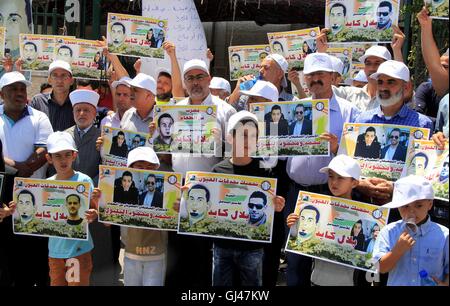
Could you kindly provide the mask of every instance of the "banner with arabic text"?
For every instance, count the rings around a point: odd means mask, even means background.
[[[256,76],[259,75],[259,71],[261,67],[261,63],[267,55],[271,53],[269,45],[249,45],[245,46],[230,46],[228,49],[229,58],[230,76],[230,80],[233,81],[238,80],[240,77],[252,74]]]

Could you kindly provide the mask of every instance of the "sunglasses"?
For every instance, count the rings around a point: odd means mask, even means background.
[[[390,136],[391,139],[395,138],[396,139],[400,138],[398,137],[400,136],[392,136],[394,135]]]
[[[384,16],[385,17],[389,15],[389,12],[378,12],[377,14],[379,17]]]
[[[299,114],[303,114],[305,112],[301,111],[297,111],[294,113]]]
[[[133,143],[139,143],[141,142],[137,140],[133,140]]]
[[[254,209],[255,208],[259,210],[263,208],[265,206],[261,204],[259,204],[249,203],[248,206],[250,209]]]
[[[155,182],[147,182],[146,185],[155,185]]]

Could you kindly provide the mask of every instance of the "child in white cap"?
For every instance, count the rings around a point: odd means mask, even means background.
[[[328,173],[328,186],[333,196],[346,199],[352,200],[352,192],[355,187],[358,186],[361,173],[361,170],[357,162],[352,158],[346,155],[338,155],[332,159],[328,166],[320,169],[320,173]],[[314,267],[311,276],[311,283],[316,286],[354,286],[354,269],[321,260],[315,259]],[[290,214],[287,219],[288,228],[294,226],[298,221],[302,215],[303,210],[307,210],[307,207],[300,212],[300,216],[294,213]]]
[[[89,282],[92,269],[92,261],[91,252],[94,247],[93,241],[91,236],[88,232],[88,240],[84,241],[62,238],[50,237],[48,245],[49,251],[49,262],[51,286],[89,286]],[[68,132],[58,132],[51,133],[47,141],[47,152],[46,156],[48,163],[54,166],[56,170],[56,174],[47,180],[89,182],[91,186],[91,192],[90,207],[85,214],[85,221],[81,218],[74,220],[70,220],[70,211],[67,223],[76,226],[85,222],[91,223],[97,218],[98,214],[97,209],[101,192],[98,188],[94,188],[93,180],[85,174],[73,170],[72,165],[76,158],[78,152],[72,137]],[[73,277],[67,277],[71,275],[69,269],[80,269],[73,274]],[[11,201],[10,205],[15,209],[17,204]],[[78,265],[72,264],[75,259]]]
[[[432,184],[423,177],[412,175],[400,179],[394,183],[394,189],[392,201],[382,207],[398,208],[402,220],[388,224],[380,232],[374,246],[373,258],[379,262],[379,273],[389,273],[387,286],[421,286],[421,277],[431,277],[437,285],[449,286],[449,232],[447,228],[432,221],[427,213],[432,209],[434,196]]]

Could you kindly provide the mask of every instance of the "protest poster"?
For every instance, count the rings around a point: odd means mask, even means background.
[[[380,231],[387,224],[389,209],[378,206],[336,197],[300,191],[298,196],[294,213],[299,216],[299,220],[291,229],[285,250],[294,253],[361,270],[372,272],[376,271],[375,264],[372,259],[373,246]]]
[[[178,215],[177,211],[181,194],[182,175],[179,173],[135,169],[131,168],[104,166],[100,164],[99,187],[102,191],[102,195],[99,203],[99,221],[104,223],[113,224],[130,227],[136,227],[160,230],[177,230]]]
[[[102,70],[105,69],[105,62],[102,56],[103,52],[102,44],[98,41],[80,39],[68,37],[63,38],[57,38],[54,50],[54,60],[63,60],[71,64],[73,78],[96,79],[100,79],[102,74]]]
[[[218,108],[214,105],[188,105],[184,106],[180,105],[156,105],[154,113],[154,121],[156,124],[156,130],[150,141],[156,153],[177,153],[209,155],[214,155],[216,145],[212,129],[218,126],[216,112]]]
[[[398,25],[399,9],[399,0],[326,0],[325,15],[325,27],[331,30],[327,35],[328,42],[333,43],[358,42],[367,42],[390,43],[393,35],[393,25]]]
[[[355,159],[359,164],[361,168],[361,177],[365,178],[372,177],[381,178],[391,181],[395,181],[400,178],[405,165],[406,157],[407,153],[413,145],[413,140],[429,139],[430,133],[429,129],[397,125],[375,124],[369,123],[345,123],[338,152],[338,154],[345,154]]]
[[[378,45],[375,43],[357,44],[353,44],[353,43],[349,45],[352,47],[352,62],[355,64],[360,64],[364,65],[365,64],[360,62],[360,58],[365,54],[366,50],[373,46]]]
[[[424,0],[424,3],[430,14],[429,16],[434,19],[444,19],[448,20],[449,18],[449,0]]]
[[[316,38],[320,33],[320,29],[317,27],[313,28],[284,32],[277,32],[267,33],[269,42],[271,48],[271,52],[279,54],[285,57],[289,65],[289,69],[293,68],[297,70],[303,70],[303,65],[304,59],[308,54],[316,52],[317,48],[316,43]]]
[[[231,46],[228,48],[229,58],[230,76],[230,80],[233,81],[237,80],[243,76],[252,74],[256,76],[259,75],[259,71],[261,67],[261,63],[267,55],[271,54],[270,45],[249,45],[247,46]]]
[[[88,223],[85,217],[85,212],[89,209],[91,192],[91,186],[89,182],[60,181],[25,178],[16,177],[14,180],[13,198],[17,205],[16,211],[13,216],[13,230],[15,234],[48,237],[57,237],[78,240],[88,240]]]
[[[435,198],[449,202],[449,145],[448,140],[445,144],[444,150],[439,150],[436,144],[431,140],[415,140],[413,145],[409,150],[404,171],[402,176],[415,175],[423,176],[431,182],[435,193]]]
[[[108,13],[107,30],[107,34],[108,50],[113,54],[135,57],[164,59],[164,51],[162,45],[166,38],[168,29],[168,20],[160,20],[148,17],[112,13]]]
[[[135,148],[143,146],[151,147],[149,140],[150,135],[148,134],[125,130],[117,128],[113,128],[108,126],[102,126],[103,143],[101,149],[102,164],[109,166],[127,167],[127,161],[128,153]]]
[[[6,31],[5,27],[0,27],[0,58],[4,58],[5,56],[5,45]]]
[[[350,78],[352,73],[352,48],[350,47],[330,47],[332,48],[327,48],[327,49],[326,53],[330,55],[334,56],[340,59],[344,65],[342,73],[342,81],[344,81]]]
[[[277,179],[200,172],[186,172],[186,185],[190,188],[183,193],[180,209],[178,232],[180,234],[238,240],[268,243],[272,242],[272,233],[274,218],[274,205],[273,201],[276,194]]]
[[[303,155],[325,156],[329,156],[329,142],[318,138],[321,134],[329,130],[329,100],[306,100],[299,102],[280,102],[258,103],[251,103],[249,111],[257,115],[259,128],[258,148],[256,156],[276,156],[283,157]]]

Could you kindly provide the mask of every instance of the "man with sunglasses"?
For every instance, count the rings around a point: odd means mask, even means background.
[[[392,18],[393,8],[392,4],[388,1],[382,1],[379,5],[377,11],[377,29],[380,30],[386,30],[391,28],[392,26]]]
[[[267,203],[267,198],[265,194],[259,191],[254,191],[250,196],[248,202],[249,224],[255,226],[259,226],[265,224],[267,219],[267,214],[266,216],[265,210]]]
[[[290,135],[298,136],[303,135],[312,135],[312,121],[306,117],[305,116],[305,108],[303,104],[298,104],[295,109],[295,115],[296,121],[291,124],[290,127]]]
[[[389,138],[389,144],[388,144],[382,149],[382,153],[381,155],[383,160],[390,160],[405,161],[407,150],[405,146],[400,143],[400,129],[396,128],[394,128],[391,132],[388,138]]]
[[[149,174],[145,182],[145,187],[146,185],[147,190],[140,195],[139,198],[139,205],[141,205],[146,208],[155,207],[157,207],[162,208],[163,200],[163,196],[161,192],[156,187],[156,176],[152,174]]]

